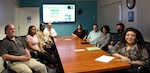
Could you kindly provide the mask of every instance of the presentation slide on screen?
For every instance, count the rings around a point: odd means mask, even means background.
[[[75,22],[75,5],[71,5],[67,4],[69,5],[43,5],[43,21],[46,22]]]

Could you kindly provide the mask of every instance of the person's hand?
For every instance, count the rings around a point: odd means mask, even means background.
[[[114,46],[112,45],[108,45],[108,49],[109,49]]]
[[[79,37],[76,35],[74,35],[74,37]]]
[[[28,52],[28,54],[26,54],[26,56],[31,58],[31,56]]]
[[[30,52],[26,47],[25,52],[26,50],[26,56],[30,58],[31,58],[31,56]]]
[[[125,62],[131,63],[131,60],[127,57],[122,57],[121,60],[123,61],[127,61]]]
[[[78,36],[74,34],[73,33],[72,38],[76,38]]]
[[[110,45],[113,45],[114,43],[114,41],[112,41],[111,40]]]
[[[20,61],[26,61],[30,59],[30,56],[26,55],[22,55],[24,56],[20,56]]]
[[[50,38],[54,36],[50,35],[49,35]]]
[[[51,48],[51,46],[47,44],[46,45],[45,44],[46,48]]]
[[[86,41],[87,35],[82,39],[85,41]]]
[[[41,51],[42,53],[46,52],[43,48]]]

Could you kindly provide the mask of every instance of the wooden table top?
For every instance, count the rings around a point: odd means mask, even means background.
[[[94,45],[88,44],[81,44],[81,42],[84,41],[79,38],[74,38],[70,36],[64,36],[56,38],[55,42],[56,44],[57,49],[62,65],[65,73],[90,73],[103,72],[116,70],[128,68],[130,67],[130,64],[127,63],[119,60],[119,59],[116,58],[111,61],[107,63],[96,61],[94,60],[97,58],[103,55],[107,55],[110,56],[110,54],[102,50],[94,51],[90,51],[86,50],[86,47],[90,47]],[[82,50],[80,51],[75,51],[77,50]]]

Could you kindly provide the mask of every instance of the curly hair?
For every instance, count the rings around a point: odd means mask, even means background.
[[[102,33],[102,29],[105,28],[107,31],[108,34],[110,31],[110,29],[108,25],[106,25],[101,27],[101,31]]]

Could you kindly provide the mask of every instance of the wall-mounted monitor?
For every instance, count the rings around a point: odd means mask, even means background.
[[[43,22],[46,23],[50,23],[48,22],[55,23],[68,23],[72,22],[70,23],[75,22],[75,16],[76,18],[75,13],[76,15],[75,10],[75,4],[69,4],[71,3],[63,4],[65,3],[61,4],[54,4],[51,3],[47,4],[43,4],[42,8],[43,6]]]

